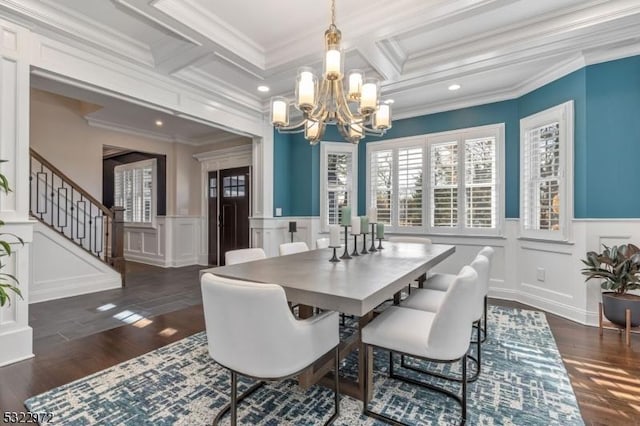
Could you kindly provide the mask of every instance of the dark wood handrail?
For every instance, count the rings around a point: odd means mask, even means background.
[[[48,168],[59,177],[73,188],[84,197],[90,201],[98,208],[107,216],[111,218],[114,216],[113,212],[86,191],[78,184],[74,181],[43,157],[39,154],[32,148],[30,148],[30,152],[31,156],[38,160],[42,164]]]

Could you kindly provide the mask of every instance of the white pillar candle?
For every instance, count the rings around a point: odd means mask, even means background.
[[[363,216],[359,219],[361,219],[361,233],[366,234],[368,231],[369,220],[367,216]]]
[[[377,223],[377,208],[373,207],[374,208],[370,208],[368,213],[369,221],[372,223]]]
[[[340,247],[341,244],[340,227],[339,225],[330,225],[329,229],[330,233],[330,247]]]
[[[351,220],[351,234],[354,235],[359,235],[361,232],[360,227],[361,229],[361,222],[359,217],[352,217]]]

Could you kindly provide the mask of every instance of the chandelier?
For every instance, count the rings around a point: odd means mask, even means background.
[[[289,100],[284,97],[273,97],[271,103],[271,120],[274,127],[281,133],[304,133],[305,138],[313,145],[321,140],[327,125],[335,125],[342,136],[351,143],[357,143],[366,135],[382,136],[391,126],[391,109],[389,104],[379,102],[379,81],[374,78],[366,78],[362,70],[353,70],[349,72],[345,91],[343,68],[343,55],[340,48],[341,33],[335,24],[335,0],[330,0],[331,24],[325,32],[325,49],[323,73],[319,82],[311,67],[303,67],[298,70],[295,89],[295,107],[302,112],[302,119],[294,124],[289,124]]]

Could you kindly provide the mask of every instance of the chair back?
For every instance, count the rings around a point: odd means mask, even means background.
[[[478,276],[477,272],[470,266],[464,266],[449,287],[440,307],[433,320],[427,340],[428,351],[433,359],[446,360],[454,360],[463,356],[468,351],[473,321],[472,314],[477,294],[476,288]]]
[[[477,320],[481,318],[484,311],[484,297],[488,294],[489,284],[489,275],[490,261],[483,255],[479,253],[470,265],[476,272],[478,276],[476,288],[476,294],[473,309],[473,321]]]
[[[329,246],[330,241],[329,238],[321,238],[316,240],[316,247],[317,249],[321,249],[328,248]]]
[[[309,248],[305,242],[294,242],[288,243],[280,244],[279,249],[279,253],[281,256],[293,254],[302,252],[309,251]]]
[[[289,373],[291,368],[299,362],[296,358],[298,351],[291,344],[292,336],[296,334],[295,325],[296,321],[288,306],[284,290],[281,286],[274,284],[264,284],[223,278],[206,272],[201,278],[201,283],[208,348],[213,359],[225,367],[248,376],[264,378],[277,378]]]
[[[393,236],[388,238],[388,241],[393,242],[416,243],[422,244],[429,245],[433,242],[428,238],[421,237],[405,236]]]
[[[241,249],[229,251],[225,252],[225,265],[232,265],[256,260],[265,259],[266,255],[262,248],[248,248],[246,249]]]
[[[495,252],[493,248],[489,246],[486,246],[478,252],[478,255],[482,255],[486,257],[489,261],[489,262],[491,266],[492,259]]]

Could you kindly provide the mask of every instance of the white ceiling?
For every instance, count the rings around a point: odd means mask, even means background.
[[[394,116],[404,117],[515,97],[581,65],[640,53],[640,0],[337,0],[337,24],[343,35],[343,47],[347,54],[347,68],[358,67],[382,79],[383,97],[395,99]],[[274,95],[292,95],[296,68],[308,64],[319,71],[321,67],[324,31],[329,23],[328,0],[221,1],[199,0],[23,0],[21,12],[29,17],[35,27],[63,37],[71,37],[140,65],[151,68],[205,91],[221,93],[241,107],[255,111],[267,111],[269,98]],[[128,120],[136,113],[102,116],[106,120]],[[272,90],[264,95],[256,90],[261,83],[270,86]],[[446,88],[453,83],[462,84],[460,91],[450,93]],[[0,10],[18,11],[0,2]],[[73,22],[73,28],[65,29],[64,22]]]

